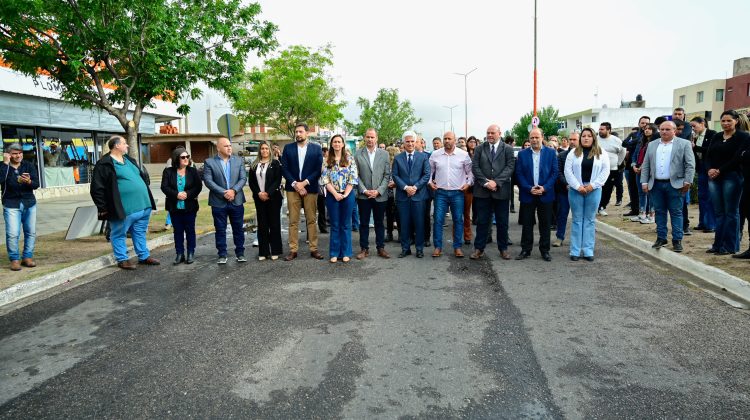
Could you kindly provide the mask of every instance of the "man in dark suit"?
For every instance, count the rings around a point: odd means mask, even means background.
[[[708,168],[705,161],[705,155],[712,139],[716,132],[707,128],[707,121],[701,117],[694,117],[690,123],[694,134],[691,140],[696,162],[696,170],[698,177],[699,222],[696,228],[708,233],[714,232],[716,223],[713,207],[710,200],[709,187],[709,178],[707,174]]]
[[[392,173],[392,178],[396,185],[396,202],[400,217],[399,224],[399,236],[401,243],[402,251],[398,258],[402,258],[411,255],[410,242],[410,235],[412,223],[415,227],[415,236],[416,258],[423,258],[425,220],[423,219],[425,201],[427,197],[427,184],[430,179],[430,169],[427,154],[415,151],[415,144],[418,136],[412,131],[407,131],[403,136],[404,151],[394,158]]]
[[[289,213],[289,228],[288,237],[290,252],[285,258],[286,262],[297,258],[298,252],[300,210],[304,208],[311,258],[324,259],[318,250],[318,239],[316,226],[317,204],[317,198],[319,190],[318,182],[321,175],[323,161],[322,148],[317,144],[308,142],[308,125],[299,122],[295,127],[295,142],[285,145],[281,156],[282,174],[286,181],[285,188]]]
[[[227,217],[231,223],[236,257],[238,262],[248,261],[244,255],[244,232],[243,227],[245,198],[243,188],[247,180],[244,164],[241,158],[232,155],[232,146],[230,140],[223,137],[218,139],[217,144],[218,155],[213,158],[206,160],[204,166],[204,183],[210,191],[208,203],[211,207],[215,230],[215,240],[218,253],[218,264],[227,264],[227,250],[226,237]]]
[[[358,150],[355,157],[358,170],[357,201],[360,219],[360,244],[361,252],[357,255],[357,259],[363,259],[369,256],[369,222],[371,213],[374,219],[374,226],[376,241],[377,255],[383,258],[391,258],[384,249],[385,237],[384,215],[388,198],[387,194],[388,184],[390,177],[390,158],[388,152],[378,147],[377,131],[373,128],[369,128],[365,134],[365,147]]]
[[[515,160],[513,147],[500,141],[501,132],[498,125],[493,124],[487,128],[487,141],[475,149],[472,161],[472,172],[474,177],[473,196],[473,204],[477,211],[477,228],[474,245],[475,251],[470,255],[470,259],[479,259],[483,257],[493,214],[495,215],[497,230],[497,243],[501,258],[507,260],[511,258],[507,250],[509,215],[509,204],[512,186],[511,179],[515,166]]]
[[[552,207],[555,195],[554,187],[557,180],[558,170],[558,164],[555,151],[542,145],[543,134],[539,128],[533,128],[529,134],[530,147],[519,152],[515,171],[519,189],[520,211],[522,226],[521,252],[515,259],[521,260],[529,257],[533,246],[533,229],[535,212],[538,219],[538,228],[540,233],[539,246],[542,257],[545,261],[551,261],[550,248],[550,230]]]

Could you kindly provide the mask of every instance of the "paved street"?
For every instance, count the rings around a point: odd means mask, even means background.
[[[662,268],[612,241],[599,238],[596,262],[570,262],[565,256],[567,248],[553,248],[553,263],[542,262],[537,250],[527,261],[501,261],[495,248],[488,248],[489,259],[478,262],[450,257],[418,259],[370,259],[335,264],[310,259],[304,247],[296,262],[268,261],[216,266],[212,237],[201,239],[196,265],[141,267],[134,273],[107,269],[91,282],[0,316],[0,418],[473,418],[750,418],[750,317],[688,284],[686,275]],[[173,255],[170,248],[156,252],[167,264]],[[521,233],[512,216],[512,238],[518,243]],[[395,257],[399,247],[392,243],[386,248]],[[321,246],[327,246],[328,235],[321,235]]]

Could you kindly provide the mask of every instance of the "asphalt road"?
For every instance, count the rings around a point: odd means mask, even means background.
[[[96,280],[0,316],[0,418],[506,418],[750,418],[750,316],[689,285],[686,274],[666,269],[615,243],[599,238],[596,262],[570,262],[565,256],[567,248],[553,249],[553,263],[543,262],[537,251],[526,261],[502,261],[493,247],[484,261],[431,257],[382,260],[378,258],[334,264],[309,258],[303,246],[299,260],[215,264],[212,236],[199,241],[197,264],[172,267],[170,248],[156,253],[167,265],[139,268],[135,273],[112,270],[101,272]],[[393,242],[386,248],[395,257],[399,247]],[[518,242],[519,228],[513,223],[512,237]],[[328,236],[321,235],[321,248],[326,249]]]

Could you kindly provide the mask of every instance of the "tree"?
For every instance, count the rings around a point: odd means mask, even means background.
[[[559,118],[558,110],[551,106],[543,107],[538,113],[538,116],[540,120],[539,127],[542,131],[545,137],[558,134],[561,121]],[[528,139],[528,127],[531,123],[531,121],[534,113],[530,112],[521,117],[521,118],[513,127],[511,131],[516,141],[517,145],[522,145],[525,140]]]
[[[395,139],[399,139],[403,133],[422,121],[422,119],[415,116],[409,100],[399,101],[398,89],[387,89],[383,88],[378,91],[375,100],[371,103],[368,99],[359,97],[356,104],[361,108],[359,122],[355,123],[346,121],[345,126],[348,132],[355,135],[363,136],[368,128],[376,128],[380,141],[390,145]]]
[[[278,57],[267,60],[261,68],[255,68],[246,75],[244,85],[241,89],[233,105],[243,122],[249,125],[263,124],[276,129],[293,137],[295,123],[304,122],[310,125],[331,126],[337,123],[343,116],[341,112],[346,103],[337,100],[340,90],[334,86],[332,78],[327,74],[327,69],[333,64],[330,45],[313,51],[303,46],[292,46],[280,53]]]
[[[198,80],[233,97],[239,77],[244,71],[244,63],[251,50],[263,55],[275,47],[275,25],[257,18],[261,10],[257,3],[243,4],[242,0],[215,0],[208,2],[197,0],[143,0],[137,1],[115,0],[100,1],[90,0],[3,0],[0,4],[0,56],[11,68],[35,78],[42,72],[61,84],[63,99],[84,108],[100,107],[116,118],[126,132],[131,154],[137,156],[137,134],[143,110],[156,98],[176,102],[185,97],[200,98],[201,90],[194,87]],[[183,115],[190,111],[186,104],[177,108]]]

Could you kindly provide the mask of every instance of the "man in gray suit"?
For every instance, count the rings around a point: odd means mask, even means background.
[[[501,258],[507,260],[511,258],[507,250],[508,244],[509,204],[511,196],[511,177],[515,169],[515,159],[513,147],[505,144],[500,139],[501,132],[498,125],[494,124],[489,126],[486,133],[487,141],[480,146],[476,147],[472,161],[472,171],[474,178],[473,197],[473,204],[477,211],[477,227],[474,245],[475,250],[470,256],[471,260],[483,258],[493,213],[495,215],[497,230],[497,243]]]
[[[377,255],[383,258],[390,258],[384,247],[385,232],[384,217],[387,200],[387,187],[390,176],[389,153],[378,147],[377,131],[373,128],[369,128],[365,134],[365,147],[358,150],[355,156],[359,178],[357,200],[360,219],[360,227],[359,231],[361,252],[355,257],[360,260],[369,256],[369,223],[371,212],[374,218],[374,225],[376,241]]]
[[[205,161],[204,168],[204,182],[210,192],[208,202],[211,207],[215,230],[215,241],[218,252],[218,264],[227,264],[227,248],[226,237],[227,219],[231,222],[236,258],[239,263],[248,261],[244,255],[244,235],[243,226],[245,197],[243,191],[247,178],[243,160],[237,156],[232,156],[232,146],[229,139],[222,137],[217,140],[218,155]]]
[[[641,170],[641,184],[643,191],[649,193],[656,212],[657,238],[652,248],[658,249],[667,244],[667,211],[671,220],[673,251],[682,253],[683,223],[682,203],[684,195],[689,190],[695,174],[695,160],[690,141],[676,137],[676,124],[671,121],[664,121],[659,128],[661,140],[649,143]]]

